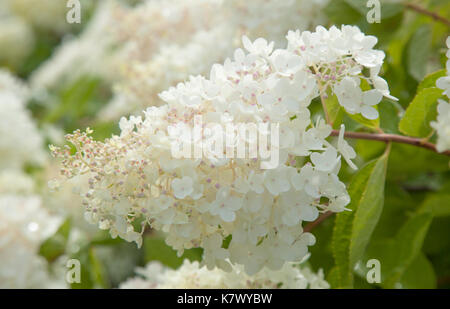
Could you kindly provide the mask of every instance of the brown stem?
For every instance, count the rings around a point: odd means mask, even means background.
[[[314,221],[306,225],[304,229],[302,230],[305,232],[309,232],[313,229],[320,224],[329,217],[333,215],[335,213],[328,211],[324,213],[323,213]]]
[[[416,4],[411,3],[407,3],[406,5],[405,3],[406,8],[410,9],[420,14],[422,14],[430,17],[437,21],[441,22],[447,25],[448,26],[450,26],[450,20],[434,12],[432,12]]]
[[[386,142],[394,142],[412,145],[430,150],[440,154],[450,156],[450,151],[438,152],[435,145],[420,138],[416,138],[408,136],[396,135],[397,134],[375,133],[351,132],[345,132],[344,136],[348,138],[360,139],[371,140]],[[339,136],[339,130],[333,130],[331,134],[333,136]]]

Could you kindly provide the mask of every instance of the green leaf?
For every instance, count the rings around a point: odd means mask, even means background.
[[[383,100],[378,104],[378,108],[380,115],[379,117],[380,121],[380,126],[384,132],[398,134],[398,125],[400,120],[399,115],[399,108],[395,105],[397,104],[390,101]]]
[[[414,212],[418,203],[413,197],[399,185],[394,182],[390,182],[387,180],[386,182],[384,208],[376,228],[372,236],[372,240],[379,239],[394,238],[401,226],[409,219],[410,213]]]
[[[333,234],[332,245],[333,255],[335,260],[337,281],[334,287],[345,288],[353,287],[353,270],[355,265],[362,257],[372,234],[379,219],[382,211],[384,199],[384,185],[388,155],[387,151],[378,159],[370,162],[366,165],[354,176],[348,190],[351,198],[351,203],[347,206],[352,212],[345,212],[337,214]]]
[[[86,245],[81,248],[78,252],[74,254],[71,258],[76,259],[80,262],[81,269],[80,270],[80,283],[71,283],[71,289],[89,289],[94,288],[95,284],[94,284],[92,271],[91,267],[90,250],[90,246]]]
[[[332,288],[337,287],[339,286],[340,282],[339,275],[338,271],[337,266],[334,266],[328,273],[326,277],[326,279],[330,284]]]
[[[316,239],[316,242],[314,246],[309,247],[312,258],[307,261],[311,264],[311,266],[314,271],[318,271],[319,269],[323,269],[324,273],[328,274],[331,270],[333,268],[334,262],[331,250],[331,243],[332,235],[334,224],[334,215],[323,222],[318,226],[314,228],[314,235]]]
[[[360,114],[349,114],[347,113],[348,116],[359,123],[369,128],[375,129],[379,128],[380,119],[379,118],[372,120],[368,119],[364,117]],[[374,107],[375,109],[379,109],[375,106]]]
[[[395,181],[407,181],[415,177],[419,174],[426,173],[426,174],[435,173],[439,173],[448,171],[448,164],[449,162],[448,157],[441,155],[423,148],[411,145],[396,143],[394,143],[391,150],[388,169],[388,179]]]
[[[381,6],[381,19],[388,19],[398,15],[399,14],[400,14],[403,12],[404,6],[402,3],[383,3]]]
[[[399,287],[406,289],[432,289],[436,288],[437,279],[436,274],[431,263],[423,253],[419,253],[419,254],[405,271],[401,278]]]
[[[103,288],[108,288],[106,277],[106,272],[105,268],[97,256],[96,249],[95,247],[90,247],[89,250],[89,258],[91,273],[92,280],[94,284],[99,286]]]
[[[146,237],[144,240],[145,260],[146,262],[153,261],[158,261],[165,265],[174,269],[178,268],[182,264],[184,259],[187,258],[192,261],[200,261],[202,256],[202,249],[193,249],[185,250],[184,254],[180,257],[177,256],[177,252],[170,247],[165,243],[164,239],[156,237]]]
[[[369,10],[370,9],[366,7],[366,3],[365,1],[355,0],[345,0],[346,3],[361,14],[361,15],[365,16],[366,14]]]
[[[402,12],[403,8],[403,5],[398,3],[383,3],[380,7],[381,12],[380,14],[380,18],[383,19],[387,19],[396,15]],[[374,8],[373,6],[369,7],[367,5],[367,1],[355,0],[345,0],[346,3],[361,14],[363,16],[367,16],[367,13]]]
[[[388,278],[398,263],[398,258],[396,255],[396,248],[397,244],[393,238],[388,239],[379,239],[371,243],[367,250],[362,262],[355,267],[355,272],[358,277],[365,281],[367,274],[370,269],[366,267],[366,262],[371,259],[376,259],[380,261],[381,283],[373,283],[371,286],[386,287],[385,282],[386,278]],[[423,253],[419,252],[416,257],[413,258],[411,263],[406,267],[401,277],[391,288],[405,288],[409,289],[426,288],[435,288],[436,284],[436,275],[433,266]]]
[[[50,262],[54,261],[58,257],[65,253],[67,243],[69,235],[71,228],[71,222],[69,218],[63,222],[54,235],[53,235],[42,243],[39,249],[39,254],[44,257]]]
[[[377,141],[367,140],[363,140],[361,139],[356,141],[355,146],[355,150],[359,157],[360,157],[366,162],[370,161],[377,158],[382,155],[386,147],[386,144]]]
[[[422,80],[418,86],[417,90],[417,94],[418,93],[426,88],[431,88],[436,87],[436,81],[441,77],[446,76],[446,70],[444,69],[437,71],[429,74]]]
[[[450,216],[450,193],[440,193],[436,194],[432,194],[428,195],[424,202],[420,207],[420,212],[428,212],[432,213],[434,217],[439,217]]]
[[[408,72],[412,77],[418,81],[421,81],[425,75],[426,71],[426,67],[428,59],[430,53],[432,38],[432,34],[431,29],[429,25],[421,25],[414,33],[410,39],[407,46],[407,68]]]
[[[432,213],[421,213],[415,215],[404,224],[396,235],[393,250],[395,250],[395,261],[389,274],[382,284],[385,288],[395,288],[408,268],[414,261],[420,253],[423,243],[432,219]]]
[[[330,20],[336,24],[353,24],[359,21],[362,17],[361,13],[350,5],[344,0],[334,0],[330,2],[325,6],[324,11],[327,16]]]
[[[445,217],[434,217],[424,242],[423,249],[424,253],[431,256],[438,256],[442,254],[448,254],[450,251],[450,237],[442,237],[442,235],[450,235],[450,215]]]
[[[437,99],[441,97],[442,90],[435,87],[430,88],[426,88],[418,93],[408,107],[404,115],[399,124],[399,130],[404,134],[417,137],[425,137],[430,134],[432,130],[429,124],[431,120],[435,119],[436,113]]]
[[[342,123],[343,117],[345,113],[344,111],[339,104],[336,94],[331,96],[330,93],[327,99],[325,99],[325,103],[330,120],[333,124],[333,129],[337,129],[339,128],[341,123]]]

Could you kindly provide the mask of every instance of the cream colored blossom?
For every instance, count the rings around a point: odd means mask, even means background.
[[[129,279],[120,285],[120,289],[231,289],[275,289],[279,288],[286,289],[325,289],[330,287],[328,283],[324,279],[322,269],[317,274],[313,272],[308,268],[293,264],[287,264],[277,271],[273,271],[265,269],[253,276],[248,276],[241,267],[233,267],[232,272],[225,272],[217,268],[210,270],[200,266],[199,262],[191,262],[185,259],[181,267],[175,270],[169,269],[156,262],[151,262],[147,264],[145,268],[138,268],[136,272],[140,276]]]

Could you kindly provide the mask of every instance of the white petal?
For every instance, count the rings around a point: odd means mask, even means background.
[[[371,106],[363,106],[361,112],[364,117],[370,120],[373,120],[378,118],[379,114],[377,110]]]

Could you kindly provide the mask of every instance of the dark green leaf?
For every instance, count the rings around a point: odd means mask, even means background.
[[[399,124],[399,130],[404,134],[417,137],[425,137],[429,135],[432,130],[429,124],[431,120],[435,119],[436,113],[437,99],[441,97],[442,90],[434,87],[432,88],[426,88],[417,94],[408,107],[404,115]]]
[[[408,43],[407,50],[407,66],[408,72],[412,77],[418,81],[422,80],[426,73],[426,67],[428,59],[430,53],[432,36],[431,29],[429,25],[423,25],[416,30],[410,39]]]
[[[70,233],[71,227],[71,223],[70,219],[66,219],[63,223],[58,229],[56,233],[42,243],[39,250],[39,254],[45,257],[50,263],[60,256],[65,253],[68,238]]]
[[[361,259],[382,211],[384,198],[384,185],[388,155],[388,151],[379,158],[379,159],[372,161],[362,168],[354,177],[348,189],[351,199],[351,203],[347,206],[352,212],[347,212],[339,213],[336,218],[333,234],[332,246],[333,254],[335,260],[336,274],[337,281],[331,283],[336,287],[348,288],[353,286],[353,269],[357,262]]]

